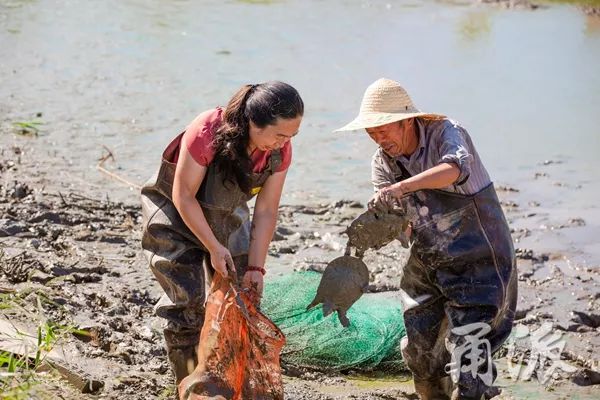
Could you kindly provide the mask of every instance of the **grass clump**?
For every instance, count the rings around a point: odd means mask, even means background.
[[[34,291],[23,293],[0,293],[0,317],[6,321],[21,320],[36,321],[37,327],[29,333],[22,331],[14,325],[8,332],[0,331],[0,400],[41,399],[56,399],[56,393],[52,393],[47,387],[56,386],[53,382],[58,375],[51,362],[46,362],[49,353],[63,342],[71,334],[87,335],[87,332],[77,329],[73,326],[58,324],[45,318],[46,311],[43,307],[47,304],[55,304],[43,294]],[[2,342],[11,344],[8,350],[1,347]]]
[[[19,121],[13,122],[13,126],[17,134],[24,136],[38,136],[43,122],[36,120],[30,121]]]

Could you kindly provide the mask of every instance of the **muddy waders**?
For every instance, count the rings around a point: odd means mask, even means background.
[[[415,387],[422,399],[480,399],[496,377],[496,371],[490,357],[507,338],[512,328],[517,298],[517,279],[516,262],[510,231],[492,183],[475,195],[464,195],[437,190],[421,190],[401,199],[412,225],[412,243],[409,260],[402,270],[401,290],[404,306],[404,320],[407,334],[401,345],[404,360],[414,376]],[[473,352],[480,352],[477,364],[469,359],[469,345]],[[468,335],[479,338],[477,343],[468,340]],[[465,335],[468,327],[477,328]]]
[[[179,149],[182,133],[167,148],[163,154],[160,169],[143,187],[141,192],[143,219],[142,247],[151,269],[165,293],[155,307],[156,315],[166,319],[167,323],[164,333],[168,356],[177,384],[197,366],[197,348],[204,317],[204,306],[213,272],[208,251],[187,227],[172,202],[172,188],[176,164],[171,162]],[[233,258],[239,278],[243,277],[247,266],[247,256],[250,238],[250,226],[248,202],[258,192],[268,178],[281,164],[280,151],[273,151],[264,172],[251,174],[251,194],[244,193],[235,182],[225,182],[222,175],[214,165],[209,165],[205,178],[196,196],[209,225],[219,242],[228,248]]]

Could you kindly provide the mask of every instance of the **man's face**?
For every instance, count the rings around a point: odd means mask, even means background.
[[[401,155],[409,155],[415,150],[417,143],[416,132],[414,128],[414,119],[413,118],[387,124],[372,128],[365,128],[370,137],[389,155],[393,157]]]

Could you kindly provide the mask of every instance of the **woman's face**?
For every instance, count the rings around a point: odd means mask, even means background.
[[[251,120],[250,123],[250,127],[249,131],[250,139],[250,146],[252,150],[257,149],[264,151],[270,151],[279,149],[293,137],[298,133],[302,117],[300,116],[292,119],[284,119],[280,118],[275,121],[275,123],[262,128],[257,127]]]

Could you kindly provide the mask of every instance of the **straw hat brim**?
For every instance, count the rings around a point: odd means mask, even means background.
[[[437,116],[437,114],[426,113],[424,112],[400,113],[383,113],[380,112],[376,113],[361,113],[352,121],[346,125],[334,131],[334,132],[349,131],[357,130],[375,127],[411,118],[428,115],[433,116]]]

